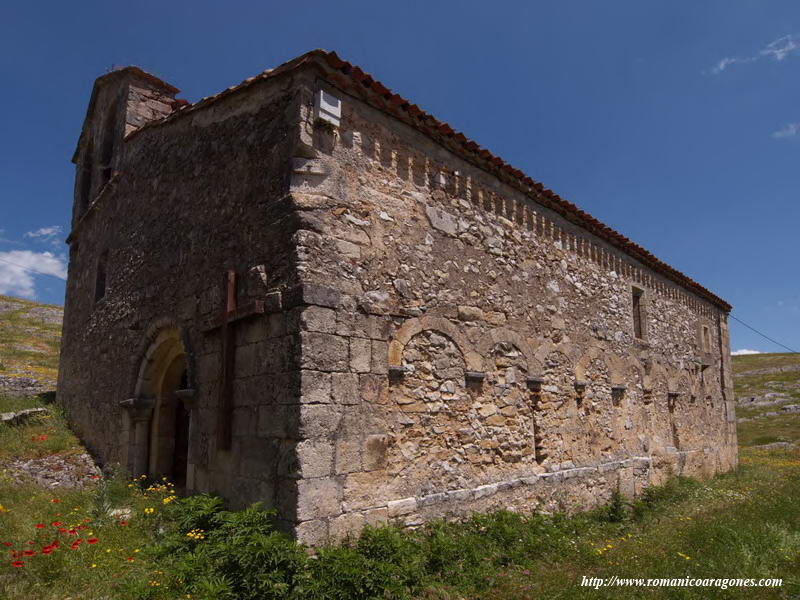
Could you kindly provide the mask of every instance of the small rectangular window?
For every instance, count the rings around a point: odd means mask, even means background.
[[[101,255],[97,265],[95,292],[95,303],[103,299],[106,293],[107,273],[107,261],[108,251],[104,251]]]
[[[702,341],[703,349],[706,353],[711,351],[711,345],[710,328],[704,324],[702,327]]]
[[[644,339],[644,317],[642,300],[643,294],[643,290],[636,288],[632,288],[632,306],[633,322],[634,336],[638,339]]]

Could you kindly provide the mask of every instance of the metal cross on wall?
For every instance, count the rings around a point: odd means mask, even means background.
[[[264,313],[264,300],[258,300],[245,304],[240,307],[237,303],[237,273],[229,269],[224,275],[222,286],[222,299],[221,314],[218,319],[206,324],[203,330],[207,333],[219,329],[221,336],[221,345],[217,429],[217,446],[221,449],[230,449],[232,438],[233,395],[233,386],[236,368],[236,331],[234,325],[243,319]]]

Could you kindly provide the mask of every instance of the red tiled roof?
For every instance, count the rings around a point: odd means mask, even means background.
[[[148,124],[127,136],[132,137],[142,130],[171,120],[185,113],[193,112],[257,82],[309,64],[316,66],[331,84],[353,93],[376,108],[397,118],[419,130],[472,164],[502,178],[504,182],[511,184],[537,202],[556,212],[569,221],[585,229],[661,274],[728,312],[732,309],[731,305],[687,276],[662,261],[645,249],[560,196],[468,138],[388,88],[358,67],[341,58],[334,52],[317,49],[306,53],[279,66],[252,77],[213,96],[204,98],[193,104],[178,107],[174,112],[162,119]]]

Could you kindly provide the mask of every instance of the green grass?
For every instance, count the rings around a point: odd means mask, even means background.
[[[433,522],[413,531],[390,528],[371,529],[345,545],[320,549],[313,557],[301,546],[272,529],[270,515],[256,510],[225,512],[216,499],[206,496],[162,502],[172,492],[166,487],[149,491],[116,476],[102,479],[89,489],[57,493],[13,480],[8,473],[0,473],[0,542],[9,541],[16,551],[31,548],[39,554],[22,558],[24,567],[12,567],[10,555],[0,562],[0,598],[159,599],[175,598],[218,599],[276,598],[311,599],[421,598],[425,600],[567,598],[787,598],[800,593],[800,451],[766,451],[743,448],[740,469],[707,482],[675,478],[631,504],[618,500],[609,506],[572,516],[522,515],[505,512],[475,516],[463,523]],[[0,465],[14,458],[81,451],[57,409],[51,417],[1,432]],[[783,578],[782,589],[731,588],[724,591],[711,588],[603,588],[596,590],[579,586],[582,577],[613,577]],[[30,405],[32,400],[0,400],[0,411]],[[128,507],[132,513],[124,527],[111,510]],[[57,538],[61,546],[47,555],[40,551]],[[76,538],[99,540],[69,548]],[[61,534],[52,522],[59,520],[68,531]],[[31,439],[44,433],[48,435],[46,442]],[[202,528],[200,537],[185,534]],[[85,526],[70,536],[69,528]]]
[[[42,304],[22,299],[5,296],[0,296],[0,305],[4,305],[0,312],[0,375],[11,376],[27,376],[54,383],[57,376],[61,329],[61,322],[49,323],[36,314],[36,310],[49,310],[58,315],[63,311],[62,307]]]
[[[784,354],[763,354],[736,356],[732,357],[735,393],[737,397],[759,396],[769,392],[784,392],[795,400],[800,400],[800,370],[782,373],[746,374],[748,372],[756,370],[793,366],[800,368],[800,354],[782,353]]]
[[[771,368],[800,365],[800,355],[793,353],[765,353],[761,354],[742,355],[732,357],[734,376],[743,372],[758,369]]]

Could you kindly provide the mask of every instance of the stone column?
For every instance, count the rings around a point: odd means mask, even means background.
[[[186,479],[186,487],[187,491],[194,491],[195,487],[195,447],[194,440],[195,436],[194,432],[198,424],[198,406],[196,390],[192,389],[182,389],[174,391],[176,398],[183,403],[184,408],[188,411],[189,415],[188,446],[187,468]]]
[[[127,410],[132,426],[133,437],[130,443],[128,466],[131,470],[131,474],[135,477],[147,473],[148,465],[149,428],[155,402],[153,398],[130,398],[120,402],[121,406]]]

